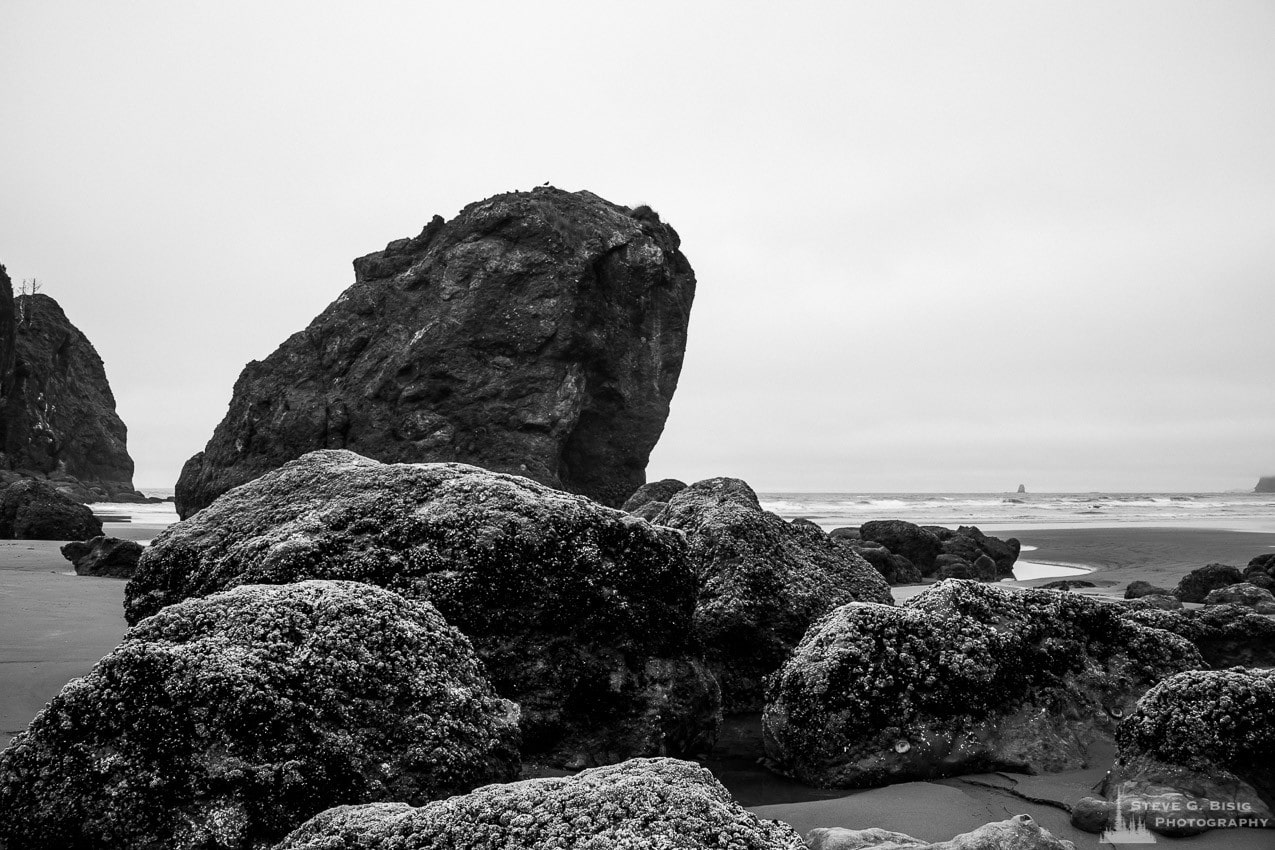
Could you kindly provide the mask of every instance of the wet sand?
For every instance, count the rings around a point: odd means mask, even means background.
[[[1111,753],[1094,753],[1089,769],[1035,777],[1001,773],[904,784],[854,793],[816,789],[771,774],[755,763],[761,752],[759,717],[730,718],[717,749],[704,761],[739,800],[762,816],[784,819],[803,833],[814,826],[881,827],[929,840],[944,840],[988,822],[1027,812],[1058,836],[1074,841],[1078,848],[1099,848],[1098,837],[1072,829],[1063,807],[1025,800],[1013,792],[1067,806],[1090,793],[1110,763]],[[59,551],[59,543],[40,541],[0,541],[0,744],[5,744],[72,678],[83,675],[121,640],[125,630],[122,605],[125,582],[118,579],[77,577]],[[1147,528],[1083,528],[994,531],[1038,548],[1023,555],[1025,561],[1093,567],[1088,579],[1101,586],[1093,592],[1120,596],[1129,581],[1141,579],[1171,588],[1190,570],[1214,561],[1243,567],[1254,555],[1275,550],[1275,534],[1207,529]],[[1189,839],[1156,841],[1193,848],[1253,850],[1275,846],[1274,832],[1265,830],[1217,830]],[[110,523],[106,534],[143,540],[153,538],[161,526]],[[896,598],[905,598],[921,588],[898,588]],[[1018,582],[1029,587],[1052,579]]]

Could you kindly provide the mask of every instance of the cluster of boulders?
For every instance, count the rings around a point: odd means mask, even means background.
[[[940,526],[921,526],[901,520],[880,520],[866,523],[856,528],[836,528],[829,535],[872,563],[893,584],[916,584],[927,578],[945,579],[954,578],[991,582],[1014,578],[1013,567],[1020,552],[1019,540],[1012,538],[1003,540],[986,535],[976,526],[961,526],[954,530]]]
[[[244,584],[285,583],[312,579],[351,580],[376,585],[431,603],[471,640],[497,692],[521,705],[524,752],[550,764],[579,768],[635,756],[698,753],[712,746],[720,716],[719,686],[696,648],[693,632],[697,585],[683,534],[527,479],[460,464],[383,464],[344,450],[321,450],[306,455],[229,492],[191,518],[168,528],[145,550],[125,594],[125,617],[133,624],[182,599],[203,596]]]
[[[1263,614],[1275,614],[1275,552],[1254,557],[1243,571],[1236,567],[1217,563],[1209,564],[1192,571],[1182,578],[1174,589],[1161,588],[1144,581],[1131,582],[1125,592],[1125,600],[1136,600],[1137,607],[1151,607],[1169,610],[1181,608],[1183,603],[1201,603],[1205,605],[1242,605]]]

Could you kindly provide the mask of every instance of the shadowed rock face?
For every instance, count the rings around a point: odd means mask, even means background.
[[[472,640],[499,694],[521,704],[524,750],[557,765],[589,766],[639,755],[693,754],[711,747],[720,721],[720,696],[714,680],[695,650],[691,629],[697,588],[682,535],[581,497],[546,487],[533,481],[459,464],[382,464],[347,451],[325,450],[308,454],[227,493],[193,517],[169,527],[148,546],[126,591],[126,615],[132,623],[178,600],[247,583],[282,583],[308,579],[352,579],[428,600]]]
[[[1114,606],[1073,594],[1033,590],[1016,591],[970,581],[946,580],[897,607],[862,603],[842,606],[815,624],[768,685],[764,727],[766,751],[774,767],[807,783],[827,787],[867,787],[886,783],[1000,769],[1035,771],[1070,769],[1084,764],[1091,741],[1112,736],[1116,724],[1145,690],[1165,676],[1203,665],[1198,652],[1182,637],[1131,622]]]
[[[248,586],[171,606],[128,631],[122,643],[85,677],[71,681],[0,756],[0,847],[169,848],[176,850],[242,850],[268,846],[308,818],[334,804],[393,799],[422,803],[518,775],[517,707],[496,697],[468,641],[430,606],[362,583],[312,581],[279,586]]]
[[[1254,492],[1261,493],[1275,493],[1275,476],[1262,476],[1254,489]]]
[[[134,465],[126,449],[126,427],[115,412],[115,402],[99,355],[84,335],[72,325],[54,298],[41,294],[13,297],[8,275],[0,275],[0,377],[0,479],[15,480],[17,476],[49,478],[54,486],[80,501],[137,500],[132,481]]]
[[[699,600],[694,612],[695,633],[722,687],[723,703],[727,711],[757,711],[761,705],[764,678],[778,668],[814,621],[837,606],[852,601],[892,602],[889,587],[880,573],[846,546],[834,541],[812,523],[789,523],[762,508],[754,492],[742,479],[716,478],[700,481],[675,493],[652,522],[685,532],[691,562],[700,579]]]
[[[645,465],[665,423],[682,364],[695,279],[675,231],[644,206],[631,211],[588,193],[539,188],[530,192],[501,195],[470,205],[448,223],[437,217],[419,234],[355,261],[356,282],[304,330],[292,336],[264,361],[249,363],[236,383],[229,411],[202,452],[186,462],[176,489],[177,511],[185,518],[227,490],[314,449],[346,448],[385,462],[457,461],[517,474],[618,507],[645,479]]]
[[[418,808],[396,803],[335,808],[319,815],[290,834],[275,850],[430,850],[437,848],[472,848],[476,850],[503,848],[568,848],[572,850],[618,850],[731,848],[735,850],[806,850],[793,828],[779,821],[761,819],[738,805],[708,770],[696,764],[670,759],[636,759],[566,777],[544,778],[487,787]]]

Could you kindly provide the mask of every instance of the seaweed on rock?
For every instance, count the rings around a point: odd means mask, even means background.
[[[516,706],[495,696],[468,641],[429,605],[356,582],[309,581],[281,586],[248,586],[171,606],[131,629],[117,648],[99,662],[88,676],[71,681],[0,756],[0,845],[7,848],[80,847],[251,848],[275,841],[307,818],[334,804],[390,799],[423,802],[516,776],[519,768]]]

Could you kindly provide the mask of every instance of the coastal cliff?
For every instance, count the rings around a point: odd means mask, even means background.
[[[0,482],[9,483],[25,478],[45,479],[64,494],[80,501],[132,501],[144,498],[132,488],[133,463],[126,449],[127,429],[115,411],[115,402],[100,357],[88,339],[72,324],[56,301],[44,294],[23,294],[14,299],[11,280],[0,266]]]
[[[1275,492],[1275,476],[1262,476],[1254,489],[1254,492],[1261,493],[1268,493]]]
[[[226,492],[315,449],[344,448],[383,462],[459,462],[519,475],[617,507],[645,480],[645,466],[665,423],[682,364],[696,279],[675,231],[647,206],[630,209],[587,193],[539,187],[532,191],[503,194],[469,205],[448,223],[436,215],[421,233],[354,261],[355,283],[306,327],[264,360],[248,363],[236,383],[228,412],[202,452],[186,462],[175,490],[178,513],[186,518]]]

